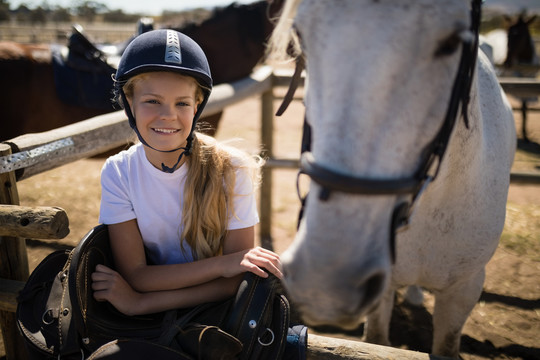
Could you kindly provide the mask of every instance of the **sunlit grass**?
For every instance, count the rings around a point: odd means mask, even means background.
[[[508,203],[507,206],[505,227],[499,243],[506,248],[520,255],[528,258],[534,261],[540,261],[540,204],[531,204],[519,205],[512,203]]]

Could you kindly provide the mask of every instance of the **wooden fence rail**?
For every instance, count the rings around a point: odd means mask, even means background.
[[[29,272],[25,241],[26,237],[44,239],[57,238],[67,235],[67,218],[59,208],[46,208],[36,209],[20,207],[16,182],[77,160],[93,156],[126,144],[134,139],[124,112],[120,111],[93,118],[47,132],[23,135],[0,144],[0,319],[7,359],[23,359],[18,351],[22,345],[15,324],[16,295],[23,286]],[[210,115],[218,112],[230,105],[256,95],[261,96],[261,143],[266,150],[263,155],[269,159],[263,171],[263,179],[260,196],[260,236],[263,246],[271,246],[271,227],[272,169],[277,167],[298,168],[298,159],[275,159],[273,152],[273,87],[287,85],[291,74],[275,71],[269,67],[261,67],[250,76],[237,82],[215,86],[203,115]],[[403,350],[377,347],[373,345],[314,337],[310,340],[307,359],[379,359],[392,357],[403,359],[428,359],[427,355]],[[540,86],[519,80],[502,83],[506,90],[540,94]],[[527,173],[519,181],[540,183],[537,176],[532,179]],[[343,354],[338,356],[338,348],[343,350]]]
[[[13,205],[0,205],[0,236],[8,236],[35,239],[47,238],[48,239],[62,239],[68,235],[69,231],[69,224],[67,214],[63,209],[56,207],[28,207]]]
[[[50,23],[43,25],[15,25],[7,23],[0,23],[0,41],[13,41],[19,43],[46,44],[55,43],[66,43],[73,24],[72,22],[65,22],[61,23]],[[116,43],[130,38],[135,32],[135,25],[131,24],[115,24],[109,23],[105,24],[81,22],[79,24],[83,26],[87,34],[97,43]]]

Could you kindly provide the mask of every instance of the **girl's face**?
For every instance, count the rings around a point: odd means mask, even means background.
[[[133,95],[127,98],[136,121],[136,126],[142,137],[153,148],[164,151],[171,150],[186,146],[187,138],[190,133],[198,105],[196,98],[198,85],[193,78],[170,72],[151,72],[138,76],[133,83]],[[151,163],[161,169],[161,163],[175,162],[178,157],[178,152],[166,153],[155,151],[145,146],[146,154]]]

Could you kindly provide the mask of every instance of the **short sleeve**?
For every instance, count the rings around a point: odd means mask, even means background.
[[[131,220],[136,218],[134,208],[129,196],[128,177],[123,174],[119,162],[108,159],[102,168],[101,177],[101,199],[99,221],[102,224],[115,224]]]
[[[256,225],[259,221],[256,198],[255,189],[252,179],[247,169],[241,167],[236,170],[236,175],[233,200],[233,213],[229,215],[228,230],[242,229]]]

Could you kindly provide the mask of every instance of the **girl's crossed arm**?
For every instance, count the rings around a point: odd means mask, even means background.
[[[109,225],[110,242],[118,272],[101,265],[96,268],[96,272],[92,275],[94,296],[98,300],[106,300],[112,303],[118,310],[127,314],[140,314],[192,306],[205,302],[221,300],[234,295],[239,284],[243,272],[250,271],[262,277],[267,277],[265,270],[281,278],[281,267],[278,255],[268,250],[259,247],[253,248],[254,238],[254,227],[229,231],[224,242],[223,255],[183,264],[161,265],[147,265],[142,239],[135,219],[119,224]]]

